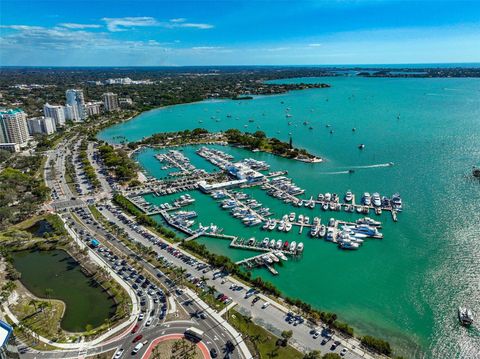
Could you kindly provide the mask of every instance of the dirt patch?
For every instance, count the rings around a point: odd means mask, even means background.
[[[201,351],[198,346],[191,342],[185,339],[173,339],[166,341],[160,342],[153,350],[151,354],[148,359],[163,359],[167,358],[184,359],[205,359]]]

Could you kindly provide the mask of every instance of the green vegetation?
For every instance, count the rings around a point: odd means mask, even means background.
[[[138,223],[145,226],[150,227],[163,236],[171,240],[176,240],[176,236],[174,232],[166,228],[158,223],[152,218],[145,214],[133,204],[129,200],[123,196],[119,194],[114,194],[113,201],[123,209],[135,217]]]
[[[8,167],[0,173],[0,230],[6,229],[9,225],[20,222],[35,212],[44,201],[48,198],[49,190],[42,181],[29,171],[25,173],[18,169]]]
[[[211,139],[212,135],[208,130],[201,128],[197,128],[192,130],[186,130],[174,132],[168,132],[158,133],[144,139],[138,142],[131,142],[128,144],[129,148],[135,148],[139,145],[152,145],[169,146],[190,143],[200,143],[205,141]]]
[[[88,144],[86,140],[83,140],[80,145],[79,150],[79,156],[83,166],[83,170],[84,170],[86,176],[94,188],[98,188],[100,186],[100,182],[97,177],[96,173],[88,158],[87,152],[87,148]]]
[[[362,337],[361,340],[362,345],[366,347],[382,354],[389,355],[391,355],[392,351],[392,350],[389,343],[388,342],[381,339],[376,338],[367,335],[367,336]]]
[[[291,346],[286,345],[283,340],[277,337],[253,322],[251,317],[247,317],[234,310],[230,310],[227,314],[227,319],[229,323],[244,335],[245,341],[254,356],[263,359],[276,357],[280,358],[297,359],[303,358],[302,354]]]
[[[137,178],[138,165],[131,159],[128,156],[125,150],[121,149],[115,150],[112,145],[105,144],[98,148],[101,159],[102,158],[103,162],[121,183],[126,183],[132,180]]]
[[[288,143],[280,141],[276,138],[267,138],[265,133],[262,131],[257,131],[254,133],[243,133],[237,129],[230,129],[224,132],[229,144],[245,147],[251,150],[258,149],[262,151],[272,153],[283,157],[292,158],[302,157],[305,158],[314,158],[314,156],[310,154],[305,150],[292,147],[292,140]]]

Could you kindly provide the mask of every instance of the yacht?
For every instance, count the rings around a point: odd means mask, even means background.
[[[329,202],[331,199],[331,194],[329,193],[325,193],[324,198],[325,201]]]
[[[305,224],[309,224],[310,219],[307,215],[306,217],[305,215],[303,223]]]
[[[247,245],[252,246],[255,244],[255,237],[254,239],[253,237],[249,239],[247,243]]]
[[[397,211],[401,211],[402,209],[402,200],[399,194],[397,193],[396,193],[392,195],[391,204],[392,202],[392,207],[394,207]]]
[[[271,223],[271,220],[269,219],[263,224],[262,229],[266,230],[267,229],[268,229]]]
[[[297,246],[296,250],[298,251],[296,252],[302,252],[304,248],[304,246],[303,242],[300,242]]]
[[[351,202],[353,198],[353,195],[351,191],[349,189],[346,193],[345,197],[345,201],[347,202]]]
[[[286,222],[282,220],[279,224],[278,227],[278,231],[285,231],[286,223]]]
[[[322,204],[322,210],[326,211],[326,209],[327,211],[329,207],[328,202],[327,204],[326,202]]]
[[[317,225],[315,225],[311,227],[310,234],[311,237],[317,237],[320,229],[321,228]]]
[[[361,150],[363,150],[365,148],[365,144],[361,144],[357,147]]]
[[[362,199],[363,203],[367,206],[370,206],[371,204],[371,197],[369,193],[367,192],[365,192]]]
[[[279,262],[279,258],[272,253],[269,253],[270,258],[274,261],[273,262],[277,263]]]
[[[376,207],[380,207],[381,205],[381,199],[379,193],[374,193],[372,196],[372,201],[374,206]]]
[[[268,247],[269,239],[267,236],[262,242],[261,246],[264,247]]]
[[[314,217],[313,221],[313,225],[319,225],[320,221],[320,218],[318,217]]]
[[[295,251],[296,247],[296,242],[294,241],[292,241],[290,245],[289,249],[291,252]]]
[[[279,238],[279,240],[277,240],[276,245],[276,247],[275,247],[277,250],[282,248],[282,242]]]
[[[269,246],[270,248],[274,248],[276,243],[276,242],[273,238],[271,241],[270,239]]]
[[[328,226],[330,227],[334,227],[335,225],[335,220],[334,218],[330,218],[329,221]]]
[[[461,324],[466,326],[470,326],[473,322],[474,318],[473,319],[473,314],[471,310],[465,307],[459,307],[458,310],[458,317]]]
[[[341,249],[351,250],[355,250],[359,248],[359,244],[351,241],[344,241],[339,244],[339,245]]]
[[[288,250],[289,248],[289,242],[287,241],[285,241],[283,246],[283,250]]]
[[[332,228],[328,228],[327,233],[325,239],[328,241],[336,241],[335,236],[334,229]]]
[[[323,201],[324,199],[324,195],[320,193],[319,195],[318,193],[317,200],[319,201]]]

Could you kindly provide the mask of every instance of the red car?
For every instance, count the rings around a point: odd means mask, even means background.
[[[139,324],[138,324],[134,326],[131,332],[132,334],[137,332],[139,328]]]
[[[137,336],[133,339],[132,343],[135,343],[139,341],[143,338],[143,335],[139,335]]]

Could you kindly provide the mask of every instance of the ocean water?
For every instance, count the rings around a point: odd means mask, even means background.
[[[302,260],[286,262],[275,277],[261,269],[254,272],[275,284],[285,295],[300,298],[321,309],[335,312],[362,334],[367,333],[388,339],[400,355],[418,358],[480,358],[480,327],[478,323],[467,329],[458,325],[456,310],[459,305],[468,305],[480,317],[480,182],[469,177],[472,165],[480,164],[480,79],[389,79],[337,77],[281,80],[281,82],[328,82],[332,88],[297,91],[275,96],[261,96],[249,101],[218,100],[170,107],[147,112],[128,122],[104,130],[98,137],[114,143],[120,135],[134,141],[154,133],[199,127],[215,131],[234,127],[247,131],[262,130],[287,142],[291,133],[294,145],[326,158],[324,163],[309,164],[288,160],[267,154],[222,147],[237,158],[252,157],[266,160],[276,169],[287,169],[295,183],[306,190],[305,197],[327,192],[343,194],[349,188],[359,197],[366,191],[389,195],[398,192],[403,196],[404,210],[394,224],[387,213],[382,215],[384,239],[367,241],[357,252],[343,252],[331,243],[310,239],[306,231],[301,235],[292,230],[289,234],[263,233],[259,229],[245,228],[207,196],[194,192],[197,201],[195,208],[203,225],[212,222],[224,228],[225,233],[238,234],[246,238],[250,236],[303,241],[306,247]],[[313,217],[355,219],[358,215],[294,208],[268,196],[260,189],[250,189],[249,193],[273,211],[277,217],[292,211]],[[237,260],[249,254],[228,248],[228,242],[210,238],[200,240],[213,250],[226,254]],[[153,151],[146,151],[139,156],[139,161],[152,175],[161,176],[160,165],[153,157]],[[194,148],[187,148],[188,156],[194,159]],[[199,167],[209,165],[195,158]],[[362,152],[357,148],[362,142],[366,147]],[[349,169],[356,169],[354,174],[344,173]],[[285,117],[287,106],[292,117]],[[395,166],[384,166],[393,161]]]

